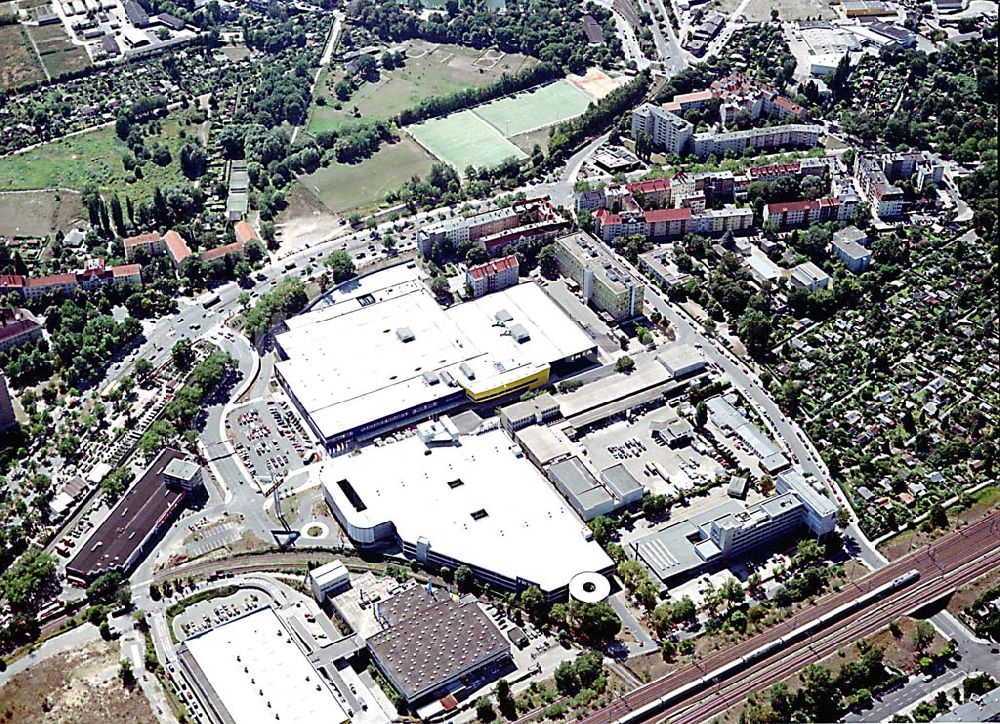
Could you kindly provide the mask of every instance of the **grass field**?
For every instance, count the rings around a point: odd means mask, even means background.
[[[824,20],[829,20],[837,17],[830,4],[824,0],[751,0],[744,12],[744,17],[751,21],[770,21],[771,9],[777,9],[781,19],[786,21],[810,18],[818,18]],[[713,0],[707,9],[716,9],[728,16],[741,4],[741,0]]]
[[[44,73],[21,25],[0,25],[0,91],[12,89],[27,83],[45,81]]]
[[[495,129],[470,110],[464,110],[441,118],[433,119],[407,127],[407,131],[432,153],[461,172],[470,165],[480,168],[493,166],[511,157],[525,158],[526,154],[505,138]]]
[[[143,165],[143,177],[130,184],[126,183],[122,159],[127,149],[110,127],[63,139],[37,147],[25,153],[0,158],[0,191],[58,188],[82,189],[89,181],[95,183],[104,191],[117,191],[136,200],[152,197],[154,185],[164,187],[183,181],[177,157],[180,146],[179,125],[176,121],[166,121],[161,134],[155,139],[169,148],[172,156],[172,162],[163,168],[149,161]]]
[[[367,207],[380,200],[389,191],[394,190],[414,175],[423,176],[431,169],[433,159],[412,140],[404,136],[402,140],[393,144],[384,144],[376,154],[362,163],[354,165],[332,164],[301,178],[301,182],[331,210],[338,213]]]
[[[519,135],[575,117],[583,113],[591,102],[587,95],[566,80],[561,80],[521,94],[496,100],[475,109],[476,115],[491,124],[506,137]]]
[[[68,38],[61,25],[30,27],[29,32],[37,45],[40,56],[47,70],[52,78],[57,78],[63,74],[91,66],[91,61],[87,53],[82,47],[74,45]]]
[[[477,64],[484,51],[452,45],[435,45],[421,41],[411,41],[406,44],[407,60],[403,68],[381,73],[381,78],[376,82],[365,82],[338,111],[333,105],[336,101],[334,87],[343,76],[343,69],[330,67],[324,71],[316,93],[325,97],[326,105],[314,104],[311,110],[307,130],[314,133],[322,130],[342,128],[356,121],[352,113],[355,106],[364,119],[385,119],[416,105],[425,98],[447,95],[466,88],[486,85],[496,80],[504,73],[510,73],[537,63],[534,59],[518,54],[508,54],[490,68],[488,63]]]

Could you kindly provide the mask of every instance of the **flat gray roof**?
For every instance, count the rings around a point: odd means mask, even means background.
[[[627,469],[623,463],[619,463],[615,465],[605,469],[600,472],[601,479],[610,489],[612,493],[621,500],[625,500],[637,494],[641,494],[644,490],[643,486],[639,482]]]

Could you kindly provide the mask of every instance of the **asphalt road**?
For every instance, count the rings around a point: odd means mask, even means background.
[[[647,718],[651,719],[685,711],[675,720],[694,723],[704,721],[751,692],[778,681],[809,663],[884,626],[889,619],[912,611],[920,605],[937,599],[1000,561],[1000,513],[994,513],[872,573],[863,579],[823,598],[807,610],[753,638],[734,645],[634,691],[582,721],[591,723],[615,721],[680,687],[690,683],[770,642],[913,569],[920,571],[921,577],[918,582],[897,591],[836,623],[832,635],[825,631],[793,644],[739,672],[739,680],[732,685],[723,684],[716,692],[720,696],[706,697],[704,691],[692,693],[679,703]],[[693,696],[699,700],[694,711],[687,711]]]

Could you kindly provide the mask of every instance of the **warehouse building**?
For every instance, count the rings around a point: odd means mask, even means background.
[[[443,310],[416,270],[401,265],[363,278],[330,294],[318,308],[285,322],[289,330],[276,336],[277,378],[311,429],[331,450],[342,449],[466,404],[490,403],[546,384],[551,372],[593,363],[597,345],[534,283],[522,284]]]
[[[569,580],[582,571],[610,572],[614,563],[597,543],[587,539],[586,527],[502,429],[453,437],[451,445],[429,445],[418,434],[326,461],[319,474],[326,502],[349,538],[360,550],[399,546],[407,557],[433,567],[445,566],[454,571],[463,564],[494,589],[517,591],[536,585],[550,601],[565,600]]]
[[[321,721],[331,724],[346,724],[350,718],[331,686],[310,662],[283,619],[271,607],[264,607],[190,638],[178,647],[178,659],[193,684],[192,690],[212,722],[227,724],[254,724],[265,721],[298,724],[310,724]]]
[[[320,603],[324,602],[329,595],[335,594],[350,586],[349,572],[342,561],[335,560],[311,570],[307,574],[306,579],[314,598]]]
[[[107,518],[94,532],[66,567],[67,577],[75,583],[85,585],[103,573],[114,571],[128,573],[151,549],[156,538],[169,527],[187,500],[202,484],[201,470],[199,466],[185,459],[181,451],[168,448],[159,454],[113,509]]]
[[[546,475],[584,521],[589,521],[600,515],[605,516],[641,501],[645,491],[643,487],[627,470],[623,464],[612,466],[600,472],[599,480],[579,457],[574,456],[550,466]]]
[[[456,599],[449,593],[429,586],[412,586],[375,605],[377,618],[383,630],[367,638],[367,645],[373,662],[411,707],[436,699],[442,700],[440,708],[453,708],[457,700],[495,680],[512,668],[510,643],[478,605],[474,595]]]

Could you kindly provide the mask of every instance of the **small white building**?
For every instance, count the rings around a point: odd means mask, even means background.
[[[349,571],[341,560],[335,560],[311,570],[307,573],[307,581],[314,597],[321,604],[329,594],[338,592],[350,586]]]

